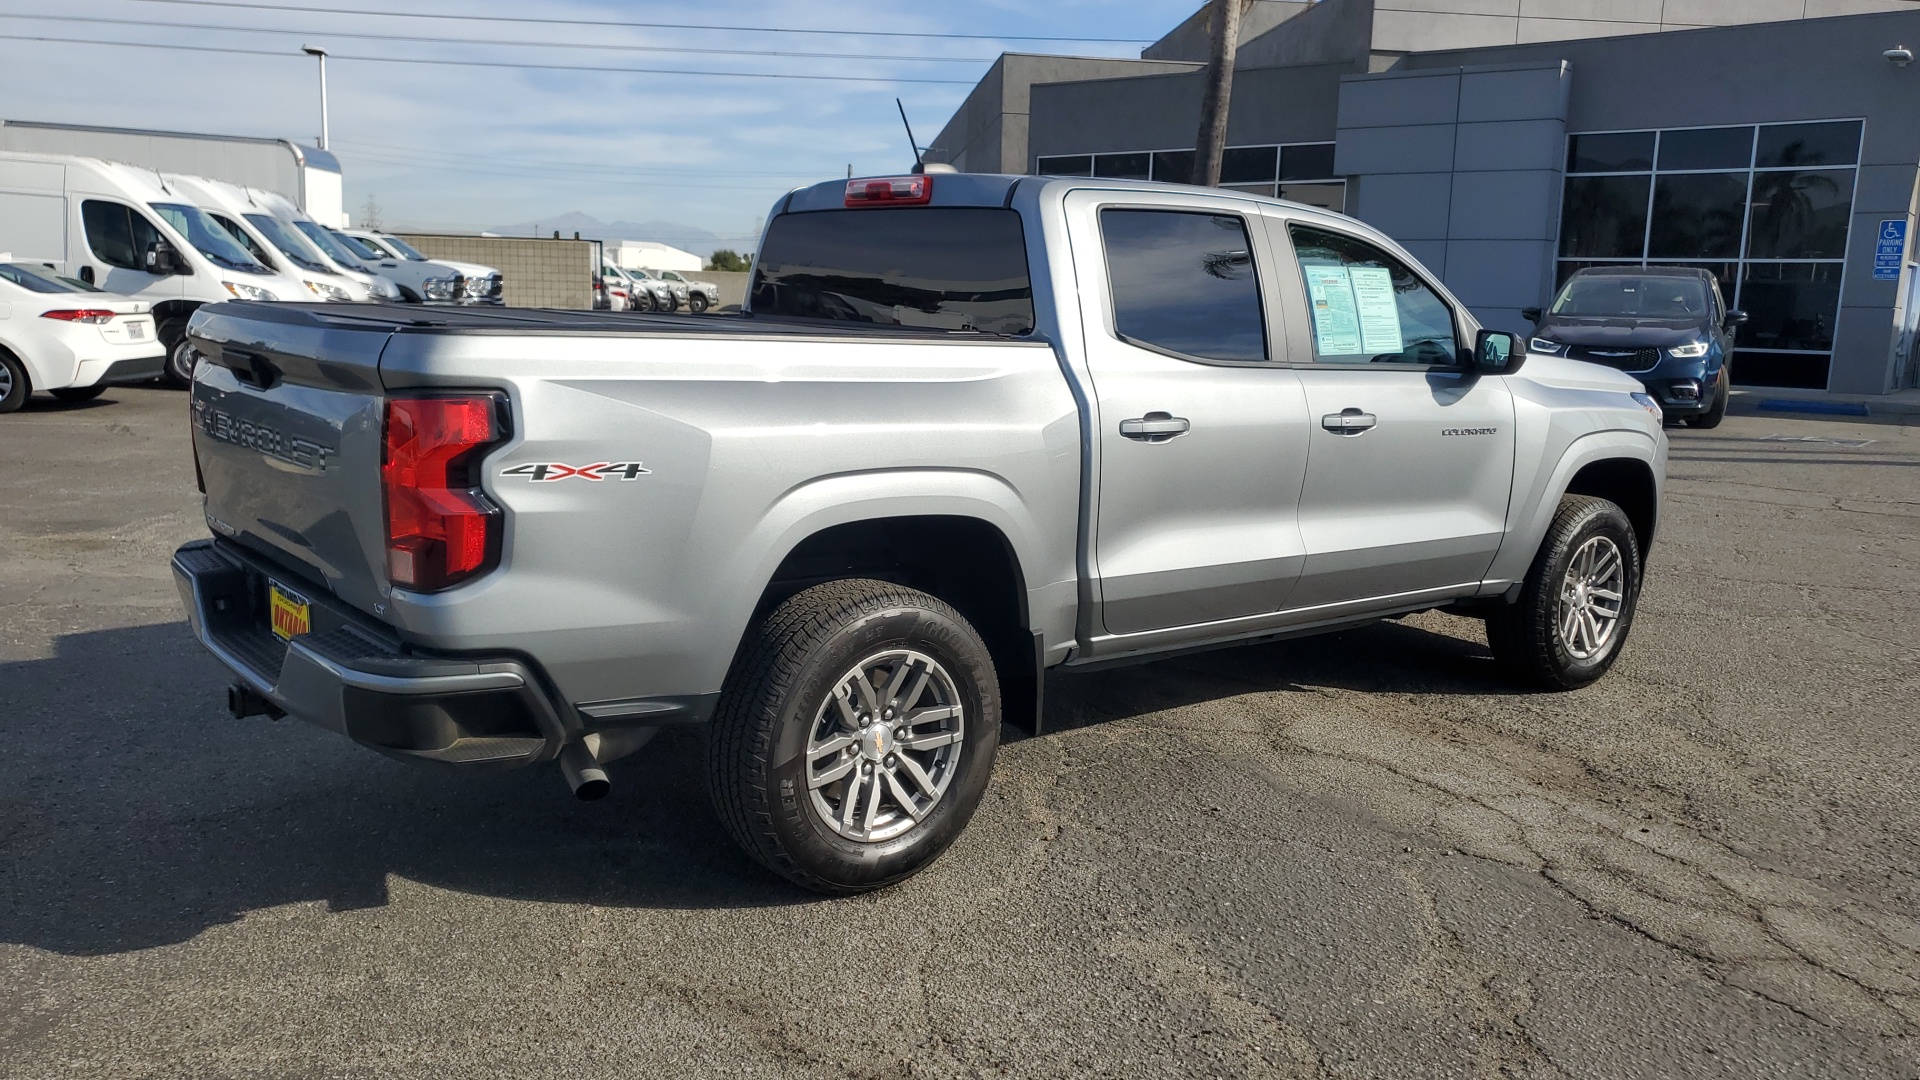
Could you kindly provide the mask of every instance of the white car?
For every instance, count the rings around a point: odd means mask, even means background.
[[[429,258],[394,235],[363,229],[345,229],[334,232],[349,241],[349,247],[361,254],[370,266],[394,280],[403,290],[412,292],[421,302],[436,303],[498,305],[502,303],[503,279],[498,270],[474,264]]]
[[[390,283],[371,274],[337,268],[296,228],[274,215],[264,194],[221,181],[198,177],[168,176],[170,185],[196,197],[199,206],[241,243],[256,260],[280,272],[291,285],[285,295],[291,299],[346,302],[399,299],[399,290]]]
[[[717,285],[684,277],[676,271],[666,270],[651,271],[655,277],[674,289],[679,302],[684,303],[691,313],[699,314],[719,304],[719,289]]]
[[[601,272],[596,279],[595,307],[602,310],[621,311],[633,310],[638,306],[634,303],[632,283],[616,267],[602,264]]]
[[[44,265],[13,262],[9,253],[0,253],[0,414],[18,410],[35,390],[46,390],[62,401],[77,402],[96,398],[110,385],[148,381],[162,375],[166,358],[148,302],[105,293],[77,281],[64,281]]]

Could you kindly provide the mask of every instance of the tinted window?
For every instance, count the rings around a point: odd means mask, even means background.
[[[1153,179],[1157,181],[1177,183],[1192,183],[1195,158],[1194,150],[1184,151],[1162,151],[1153,154]]]
[[[1449,365],[1457,362],[1458,348],[1452,311],[1426,283],[1401,261],[1371,244],[1340,234],[1295,224],[1290,231],[1308,292],[1316,360],[1335,363],[1403,363],[1425,365]]]
[[[0,280],[5,280],[30,291],[40,293],[65,293],[75,291],[65,285],[17,264],[0,263]]]
[[[1760,129],[1756,165],[1761,168],[1827,165],[1849,165],[1857,163],[1861,132],[1860,121],[1767,126]]]
[[[245,219],[271,242],[289,259],[301,267],[315,271],[326,272],[327,268],[308,244],[294,228],[270,216],[262,214],[247,214]]]
[[[1568,172],[1574,173],[1647,171],[1652,168],[1655,142],[1655,133],[1647,131],[1572,136],[1569,140]]]
[[[1592,258],[1623,257],[1641,258],[1645,239],[1650,176],[1569,177],[1566,183],[1560,251],[1561,256]]]
[[[1754,141],[1754,129],[1750,127],[1664,131],[1660,137],[1658,168],[1662,170],[1746,169],[1750,167]]]
[[[1832,349],[1834,324],[1837,319],[1842,263],[1757,263],[1748,265],[1742,304],[1750,313],[1751,321],[1739,330],[1740,345],[1768,349],[1813,350]]]
[[[1103,178],[1149,180],[1151,154],[1144,153],[1105,154],[1097,155],[1094,162],[1094,175]]]
[[[386,246],[398,252],[409,261],[429,261],[427,257],[416,249],[397,237],[390,235],[384,235],[380,238]]]
[[[144,253],[150,245],[161,240],[157,228],[142,215],[123,204],[98,200],[86,200],[82,206],[83,221],[90,248],[95,257],[112,266],[144,271]]]
[[[1552,314],[1573,317],[1616,317],[1676,320],[1705,320],[1711,311],[1709,284],[1704,279],[1665,275],[1630,276],[1609,274],[1576,277],[1569,281],[1552,306]]]
[[[1835,259],[1844,258],[1855,175],[1852,169],[1802,172],[1762,172],[1754,174],[1748,258],[1758,259]]]
[[[1179,355],[1226,361],[1260,361],[1268,359],[1263,311],[1246,228],[1240,217],[1192,212],[1108,209],[1100,214],[1117,332],[1128,341]]]
[[[1281,148],[1279,176],[1280,181],[1324,180],[1335,177],[1334,167],[1335,143],[1288,146]]]
[[[1748,172],[1663,175],[1656,180],[1653,215],[1648,255],[1655,258],[1738,258],[1749,176]]]
[[[378,261],[394,258],[376,245],[361,238],[338,232],[328,234],[345,246],[358,257]]]
[[[1005,209],[948,207],[919,209],[856,209],[780,215],[772,221],[753,270],[750,308],[756,314],[1024,335],[1033,328],[1034,312],[1023,228],[1017,212]]]
[[[1222,157],[1221,180],[1222,184],[1239,183],[1273,182],[1276,178],[1278,148],[1271,146],[1230,148],[1225,150]]]
[[[233,220],[222,215],[212,214],[213,220],[230,235],[233,240],[239,243],[256,262],[271,267],[273,264],[264,248],[260,246],[246,230]]]
[[[340,238],[312,221],[302,219],[294,222],[296,228],[331,259],[348,269],[366,270],[358,261],[361,256],[357,255],[341,242]]]
[[[1089,154],[1077,156],[1064,156],[1042,157],[1037,160],[1036,171],[1038,175],[1049,176],[1092,176],[1092,158]]]

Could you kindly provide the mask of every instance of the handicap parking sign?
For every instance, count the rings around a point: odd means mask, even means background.
[[[1905,257],[1908,222],[1902,218],[1881,221],[1877,237],[1874,274],[1875,280],[1898,281]]]

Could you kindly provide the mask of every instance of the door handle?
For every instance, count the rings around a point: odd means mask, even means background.
[[[1165,412],[1150,412],[1145,417],[1123,420],[1119,426],[1120,435],[1127,438],[1147,442],[1164,442],[1188,432],[1192,428],[1188,419],[1175,417]]]
[[[1358,436],[1375,427],[1377,423],[1377,418],[1356,408],[1348,408],[1339,413],[1322,416],[1322,426],[1327,430],[1346,436]]]

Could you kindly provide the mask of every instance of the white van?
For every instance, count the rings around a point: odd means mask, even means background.
[[[0,249],[10,250],[19,262],[40,264],[108,291],[150,302],[161,343],[168,349],[167,378],[183,386],[191,381],[193,353],[184,333],[189,316],[203,304],[233,299],[281,300],[287,287],[189,198],[154,171],[93,158],[0,151]]]
[[[240,242],[256,260],[275,269],[291,287],[290,296],[305,301],[366,301],[373,298],[371,275],[346,273],[335,269],[293,226],[274,218],[247,189],[218,180],[167,174],[168,186],[192,194],[199,205]],[[389,289],[379,299],[398,299],[398,291]]]
[[[400,302],[406,299],[395,281],[364,262],[328,228],[319,224],[290,200],[277,193],[256,188],[246,188],[247,195],[268,217],[292,229],[318,252],[327,266],[339,274],[364,283],[372,299],[385,302]],[[250,211],[247,218],[266,232],[268,224]]]

